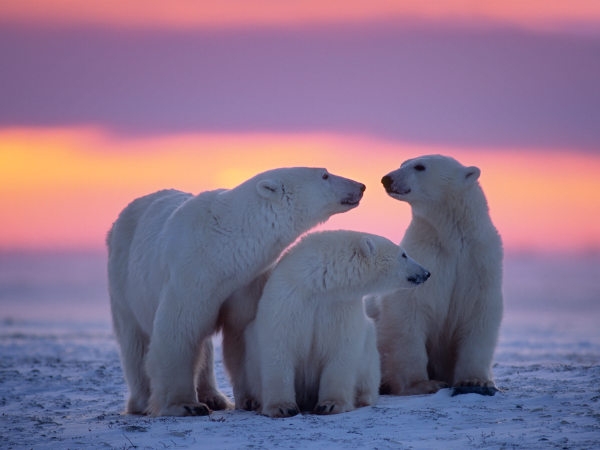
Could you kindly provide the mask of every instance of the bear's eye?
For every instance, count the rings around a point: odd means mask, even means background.
[[[425,167],[423,165],[419,164],[415,166],[414,169],[418,171],[424,171],[425,169]]]
[[[400,256],[402,256],[402,258],[407,259],[407,257],[406,253],[404,253]]]
[[[322,177],[325,181],[326,180],[330,177],[329,176],[326,172],[325,175],[324,173]]]

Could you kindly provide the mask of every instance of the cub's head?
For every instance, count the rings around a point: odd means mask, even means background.
[[[358,206],[366,188],[364,184],[345,178],[331,174],[326,169],[318,168],[294,167],[296,168],[284,168],[272,170],[259,175],[255,184],[258,194],[263,198],[273,203],[275,209],[279,210],[284,209],[286,214],[292,217],[300,223],[306,222],[311,227],[328,219],[331,215],[346,212]]]
[[[364,257],[373,259],[371,264],[375,273],[375,285],[368,293],[375,294],[382,293],[400,289],[409,289],[414,288],[424,283],[430,276],[430,272],[418,263],[408,256],[405,250],[382,237],[370,235],[365,235],[361,239],[359,244]]]
[[[384,176],[381,181],[388,195],[396,199],[405,201],[412,205],[420,203],[444,203],[451,195],[459,195],[465,190],[476,183],[480,175],[480,169],[474,166],[465,167],[453,158],[440,155],[427,155],[405,161],[400,168]]]
[[[281,258],[270,280],[279,279],[282,283],[294,285],[294,290],[301,289],[311,292],[327,293],[331,297],[338,296],[342,301],[370,294],[379,294],[403,288],[414,288],[425,282],[430,276],[428,271],[409,257],[403,249],[384,237],[360,232],[345,230],[311,232],[305,236]]]

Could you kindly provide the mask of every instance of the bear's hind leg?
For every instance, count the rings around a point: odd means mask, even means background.
[[[387,394],[404,396],[411,395],[419,395],[436,393],[440,389],[448,387],[447,383],[439,380],[430,380],[427,369],[428,361],[428,356],[425,341],[425,336],[420,333],[413,333],[399,326],[393,333],[380,340],[379,348],[382,362],[382,377],[380,394]]]
[[[214,346],[211,337],[205,339],[204,344],[200,346],[199,365],[199,369],[196,376],[196,390],[199,403],[205,403],[211,410],[218,410],[233,409],[233,405],[227,398],[227,397],[218,390],[214,369]]]
[[[149,338],[139,327],[139,326],[132,316],[117,314],[113,306],[113,324],[116,336],[119,343],[122,364],[124,375],[129,391],[129,398],[127,402],[126,414],[146,414],[148,409],[150,394],[150,381],[144,369],[144,359],[148,350]]]
[[[243,336],[245,346],[244,359],[241,363],[241,372],[243,376],[238,379],[237,386],[234,382],[233,388],[236,408],[243,409],[250,411],[259,411],[261,406],[261,375],[260,356],[257,342],[255,321],[251,321],[247,326]],[[225,353],[225,346],[223,350]]]

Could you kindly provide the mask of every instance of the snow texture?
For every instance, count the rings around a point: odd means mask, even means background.
[[[495,381],[501,392],[492,397],[473,394],[452,396],[448,388],[429,396],[400,397],[382,396],[377,405],[334,416],[301,415],[284,419],[273,419],[244,411],[220,411],[208,417],[156,418],[122,415],[127,395],[115,340],[109,322],[105,259],[88,256],[74,257],[0,255],[0,449],[7,449],[212,449],[337,449],[356,448],[379,449],[511,449],[600,449],[600,276],[600,258],[596,256],[567,260],[562,257],[531,258],[527,256],[505,260],[504,285],[506,311],[494,364]],[[216,370],[219,386],[229,397],[233,394],[222,367],[220,339],[216,337]]]
[[[352,448],[393,449],[476,448],[592,448],[600,446],[600,340],[592,341],[571,331],[564,336],[551,330],[525,327],[505,327],[494,369],[500,392],[493,397],[469,394],[452,397],[449,388],[428,396],[400,397],[382,396],[377,405],[334,416],[301,415],[285,419],[272,419],[247,411],[221,411],[208,417],[154,418],[121,415],[125,405],[126,391],[116,345],[109,324],[49,324],[6,321],[0,325],[0,449],[34,448],[39,449],[147,449],[210,448],[235,449]],[[226,394],[231,395],[231,389],[225,377],[220,356],[220,341],[216,337],[217,360],[216,369],[219,385]],[[556,337],[549,343],[546,334]]]

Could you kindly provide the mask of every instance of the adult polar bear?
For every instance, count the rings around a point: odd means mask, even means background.
[[[108,272],[111,307],[115,332],[120,345],[123,368],[130,394],[127,406],[127,413],[177,416],[209,414],[210,409],[230,408],[230,403],[218,390],[215,382],[211,336],[219,325],[218,318],[221,308],[229,302],[239,302],[245,288],[257,292],[255,284],[264,282],[263,274],[289,245],[303,233],[334,214],[346,212],[358,205],[365,188],[363,184],[330,174],[323,168],[281,168],[262,173],[230,190],[207,191],[196,196],[174,190],[165,190],[136,199],[123,210],[106,238],[109,251]]]
[[[248,345],[246,372],[248,376],[249,399],[245,402],[248,409],[259,409],[262,414],[272,417],[289,417],[304,411],[314,411],[319,414],[333,414],[351,411],[358,407],[371,405],[377,402],[380,379],[380,365],[373,322],[366,317],[362,297],[370,293],[383,293],[402,288],[414,288],[426,281],[430,274],[427,270],[409,257],[399,246],[380,236],[352,231],[339,230],[309,234],[285,254],[277,264],[264,288],[255,319],[246,330]]]
[[[503,301],[501,289],[503,251],[500,237],[489,216],[486,198],[478,182],[480,171],[477,167],[465,167],[452,158],[436,155],[431,155],[405,161],[400,168],[383,177],[382,182],[390,197],[409,203],[412,209],[412,220],[401,243],[408,253],[432,272],[432,278],[423,286],[413,291],[401,291],[375,299],[377,315],[378,346],[382,361],[382,393],[401,395],[433,393],[447,384],[453,386],[493,386],[491,365],[503,311]]]

